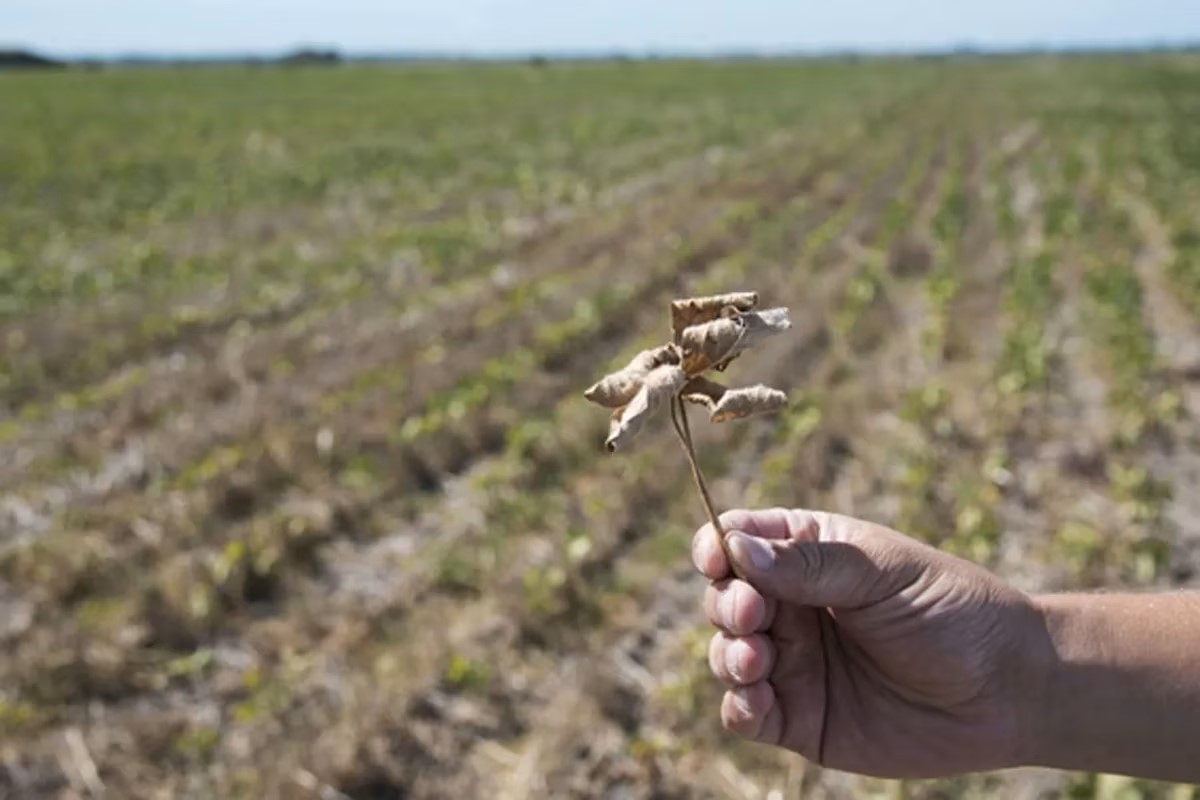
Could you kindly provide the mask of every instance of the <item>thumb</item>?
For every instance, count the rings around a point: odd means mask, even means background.
[[[767,539],[732,531],[727,539],[736,567],[736,572],[766,596],[797,605],[839,608],[859,608],[884,599],[905,583],[903,573],[913,572],[900,566],[887,570],[859,542],[800,539]]]

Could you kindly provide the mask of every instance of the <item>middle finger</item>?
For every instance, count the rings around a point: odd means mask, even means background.
[[[710,669],[717,678],[729,685],[746,685],[763,680],[771,673],[775,660],[774,644],[765,636],[758,634],[742,637],[734,637],[718,631],[713,637],[710,643],[708,657]]]
[[[774,600],[763,596],[747,582],[739,579],[716,581],[707,587],[704,599],[704,610],[710,622],[721,629],[735,635],[744,635],[769,628],[775,614],[776,604]]]

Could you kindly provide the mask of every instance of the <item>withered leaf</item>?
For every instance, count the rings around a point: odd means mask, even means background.
[[[670,401],[683,386],[687,380],[687,376],[680,366],[672,364],[665,364],[654,369],[646,375],[639,390],[626,406],[615,414],[610,426],[610,432],[605,444],[610,452],[621,448],[641,430],[646,420],[666,401]]]
[[[757,312],[740,312],[732,310],[713,320],[685,328],[680,335],[680,345],[683,352],[683,366],[688,375],[697,375],[708,369],[724,370],[732,360],[742,352],[768,337],[791,327],[787,308],[776,308]]]
[[[710,422],[720,422],[775,411],[786,405],[786,395],[782,392],[763,385],[736,389],[730,389],[701,376],[690,379],[681,391],[681,395],[685,400],[707,407],[710,412]]]
[[[702,376],[709,369],[723,370],[743,352],[773,334],[791,328],[786,307],[754,311],[759,298],[755,292],[739,292],[674,301],[670,307],[676,342],[638,353],[628,364],[585,390],[586,399],[613,409],[606,445],[611,452],[625,447],[664,402],[675,402],[677,398],[706,406],[714,423],[777,410],[786,404],[785,394],[762,385],[731,390]],[[691,458],[690,437],[681,435]]]
[[[776,411],[784,407],[787,401],[786,393],[760,384],[755,386],[725,391],[711,408],[710,420],[715,423]]]
[[[790,329],[791,325],[788,307],[779,307],[755,312],[742,313],[741,318],[746,323],[747,331],[747,341],[743,344],[743,348],[748,348],[771,335]]]
[[[621,425],[621,420],[627,406],[623,406],[613,411],[610,418],[609,431],[606,441],[606,447],[608,442],[616,439]],[[610,452],[615,448],[609,447]]]
[[[656,348],[640,352],[622,369],[608,375],[586,390],[584,394],[587,399],[600,405],[612,408],[617,408],[630,402],[637,393],[646,377],[653,369],[666,364],[679,364],[681,360],[679,349],[670,343]]]
[[[757,303],[759,295],[755,292],[737,292],[725,294],[676,300],[671,303],[672,328],[676,343],[679,343],[683,332],[687,327],[717,319],[724,308],[731,307],[737,311],[750,311]]]
[[[730,358],[737,353],[739,344],[746,331],[746,324],[739,316],[719,318],[685,328],[681,333],[680,342],[683,353],[683,368],[690,375],[697,375]]]
[[[745,332],[731,354],[712,366],[719,371],[724,371],[734,359],[738,357],[742,352],[755,346],[763,340],[774,334],[790,329],[791,325],[788,308],[781,307],[754,312],[743,313],[739,315],[746,328]]]
[[[706,406],[711,412],[720,401],[722,396],[729,390],[725,387],[702,376],[697,376],[688,380],[681,392],[682,397],[686,400],[693,403]]]

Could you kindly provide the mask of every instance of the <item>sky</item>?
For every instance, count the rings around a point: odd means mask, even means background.
[[[1111,46],[1200,41],[1200,0],[853,0],[499,0],[77,0],[0,0],[0,44],[24,46],[61,56],[143,53],[193,55],[244,53],[273,54],[301,45],[331,46],[352,53],[389,53],[403,51],[503,54],[621,50],[628,53],[739,50],[777,51],[842,49],[883,50],[942,49],[964,45],[1004,48],[1032,45]]]

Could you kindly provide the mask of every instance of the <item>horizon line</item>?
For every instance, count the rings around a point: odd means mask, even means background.
[[[444,48],[344,48],[332,43],[300,42],[286,47],[243,50],[145,50],[135,48],[103,52],[85,51],[58,51],[29,44],[0,42],[0,51],[23,52],[67,62],[167,61],[184,62],[273,60],[302,52],[333,53],[346,61],[397,60],[463,61],[502,61],[541,58],[549,60],[594,60],[610,58],[646,59],[795,58],[800,57],[929,55],[1058,53],[1183,51],[1200,49],[1200,36],[1193,35],[1185,38],[1163,37],[1124,41],[1105,39],[1086,41],[1033,40],[1021,43],[991,44],[968,39],[933,45],[909,44],[856,44],[800,45],[794,47],[742,45],[697,48],[640,46],[636,47],[614,46],[579,48],[470,48],[459,50]]]

